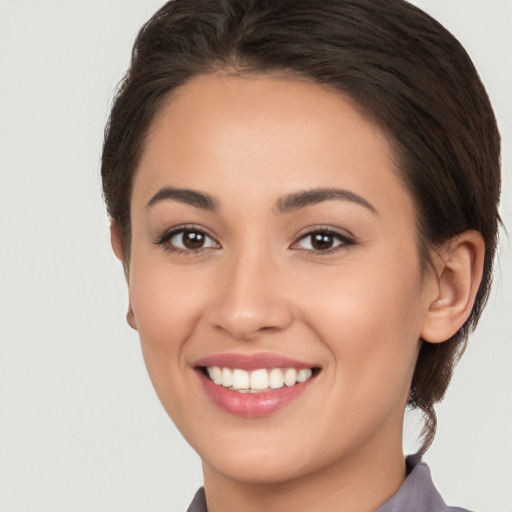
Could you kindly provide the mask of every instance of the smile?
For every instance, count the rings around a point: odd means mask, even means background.
[[[319,366],[273,354],[240,354],[230,353],[206,357],[196,362],[195,367],[204,391],[214,405],[227,413],[244,418],[258,418],[273,414],[292,403],[305,393],[314,383],[321,370]]]
[[[256,393],[267,392],[285,387],[291,387],[297,384],[305,382],[312,377],[314,371],[310,368],[305,369],[287,368],[257,369],[252,371],[237,368],[233,369],[225,367],[214,366],[210,366],[206,368],[206,373],[214,384],[221,386],[230,390],[242,393]]]

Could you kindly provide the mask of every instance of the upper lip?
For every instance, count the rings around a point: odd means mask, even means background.
[[[287,368],[305,369],[319,367],[317,365],[294,359],[279,354],[267,353],[248,354],[232,353],[222,353],[205,357],[198,360],[195,364],[196,367],[211,367],[213,366],[236,369],[242,369],[248,371],[260,369]]]

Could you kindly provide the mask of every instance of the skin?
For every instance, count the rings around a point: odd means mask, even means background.
[[[209,511],[373,511],[397,491],[406,476],[401,443],[403,416],[421,338],[440,343],[454,333],[469,315],[481,274],[484,247],[478,233],[466,232],[433,254],[434,270],[424,273],[417,248],[416,222],[411,198],[397,177],[390,147],[382,131],[361,116],[350,99],[319,85],[273,76],[242,77],[209,75],[197,77],[176,91],[159,114],[150,131],[135,178],[131,205],[132,237],[131,254],[123,255],[117,227],[112,223],[112,246],[127,267],[130,300],[129,323],[139,331],[144,359],[157,394],[171,418],[202,459]],[[200,358],[226,352],[246,354],[269,352],[309,362],[322,370],[303,395],[269,416],[255,419],[238,417],[221,410],[204,392],[193,364]],[[333,198],[284,212],[279,209],[280,200],[290,194],[321,188],[347,190],[369,204],[345,198]],[[157,243],[167,231],[187,224],[207,234],[205,247],[177,252],[172,250],[182,237]],[[219,207],[215,212],[171,198],[150,201],[165,187],[207,193]],[[309,234],[318,229],[336,231],[352,242],[332,237],[332,251],[314,249]]]

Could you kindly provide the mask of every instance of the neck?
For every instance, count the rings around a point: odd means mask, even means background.
[[[207,464],[203,464],[208,512],[259,512],[263,510],[267,512],[324,512],[338,510],[346,512],[371,512],[375,510],[395,493],[406,478],[406,469],[400,441],[393,446],[387,445],[387,449],[376,450],[369,446],[362,452],[348,456],[337,462],[320,470],[287,481],[267,483],[246,482],[229,478],[221,474]]]

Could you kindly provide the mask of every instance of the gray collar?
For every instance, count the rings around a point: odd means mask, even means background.
[[[417,454],[406,457],[406,463],[408,476],[398,491],[391,498],[378,508],[375,512],[470,512],[465,509],[447,506],[434,486],[428,466],[421,461],[421,455]]]
[[[450,507],[446,505],[432,482],[430,471],[427,465],[421,461],[421,456],[418,454],[407,457],[406,462],[408,475],[405,481],[395,495],[394,495],[374,512],[470,512],[465,509]],[[208,512],[207,509],[204,488],[200,487],[187,511],[188,512]]]

